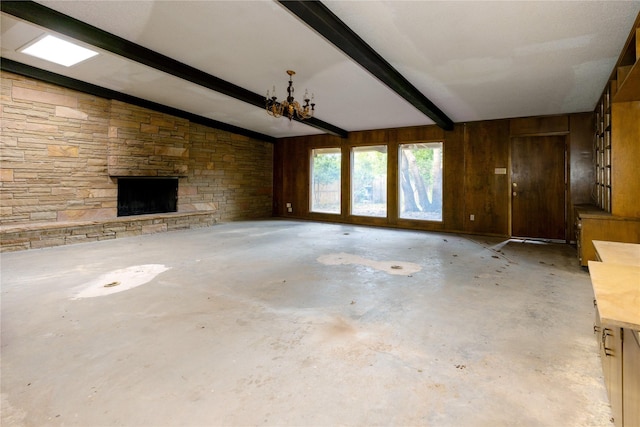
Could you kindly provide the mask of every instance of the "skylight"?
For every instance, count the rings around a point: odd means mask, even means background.
[[[68,67],[74,65],[98,54],[99,53],[53,36],[48,35],[20,50],[23,53],[62,65]]]

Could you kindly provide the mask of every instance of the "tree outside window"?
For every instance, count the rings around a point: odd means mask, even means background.
[[[400,218],[436,221],[442,221],[442,166],[443,146],[441,142],[429,143],[401,144],[399,148],[399,204]]]
[[[366,147],[352,147],[351,170],[351,214],[355,215],[381,217],[386,217],[387,213],[387,146],[368,146]]]
[[[310,208],[311,212],[332,213],[340,214],[341,210],[341,153],[340,148],[324,148],[311,150],[311,204]]]

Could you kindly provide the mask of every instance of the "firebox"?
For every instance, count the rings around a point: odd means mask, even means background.
[[[125,216],[171,212],[177,212],[178,182],[178,178],[148,178],[118,178],[118,197],[117,216]]]

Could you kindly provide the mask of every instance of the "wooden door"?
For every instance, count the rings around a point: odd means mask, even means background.
[[[539,137],[530,137],[512,138],[511,147],[512,236],[565,240],[565,200],[566,196],[565,173],[565,136],[541,136]]]

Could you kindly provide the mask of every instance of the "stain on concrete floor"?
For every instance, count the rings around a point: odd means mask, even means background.
[[[88,298],[108,295],[129,290],[149,282],[158,275],[170,269],[164,265],[158,264],[146,264],[144,265],[136,265],[112,271],[101,275],[97,278],[82,286],[72,298],[77,299]]]
[[[327,265],[360,265],[368,267],[391,274],[401,275],[405,275],[418,272],[423,268],[419,265],[411,262],[395,261],[382,261],[369,259],[357,255],[340,252],[342,253],[329,254],[323,255],[317,258],[318,262]]]

